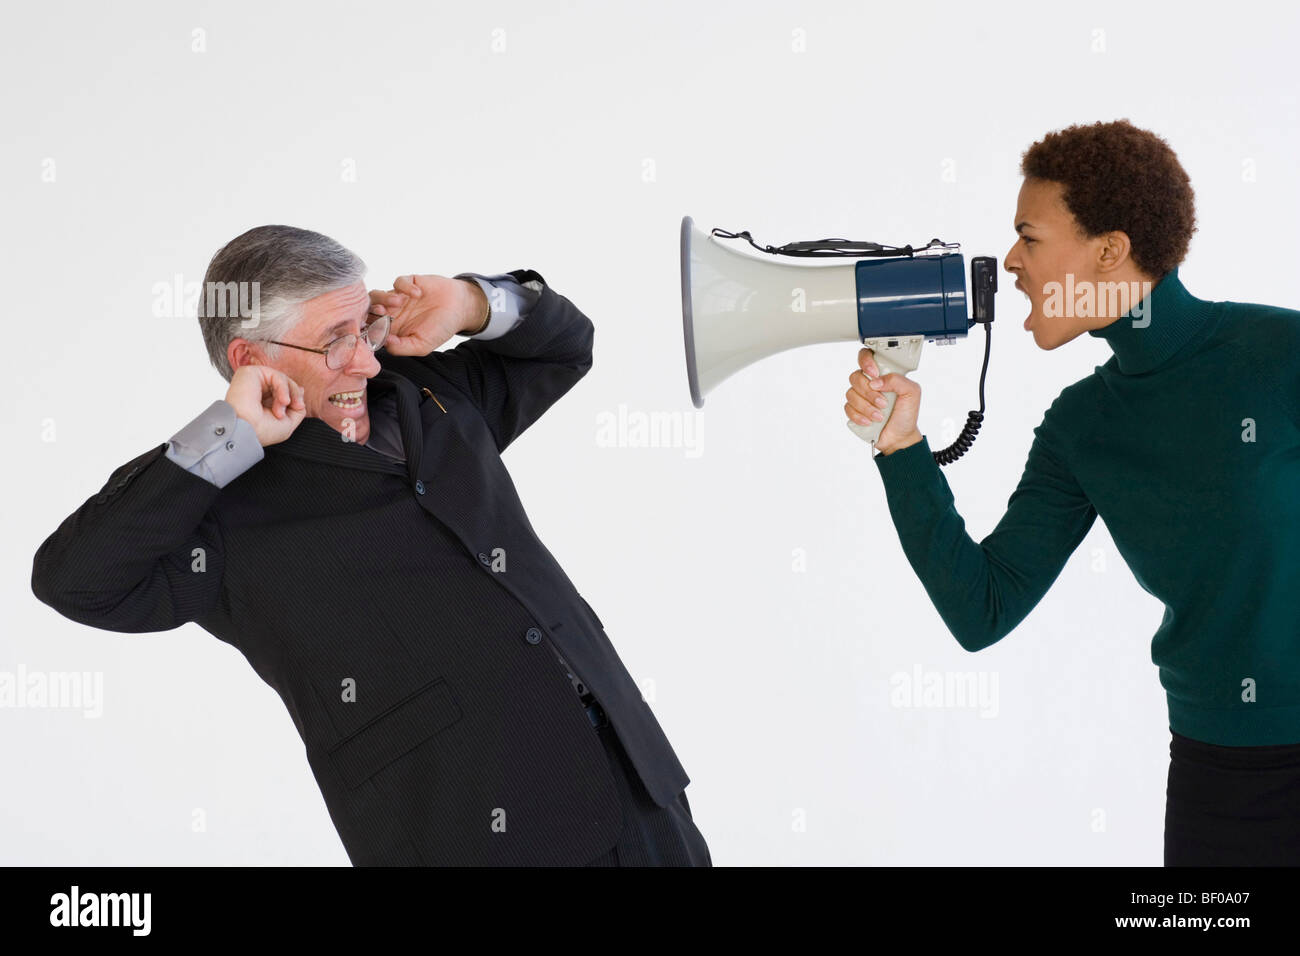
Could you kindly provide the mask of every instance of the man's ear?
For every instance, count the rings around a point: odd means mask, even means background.
[[[266,358],[258,347],[242,337],[237,337],[228,344],[227,351],[227,359],[233,371],[244,365],[267,364]]]

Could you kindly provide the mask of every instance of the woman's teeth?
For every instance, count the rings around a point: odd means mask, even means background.
[[[352,392],[338,393],[329,397],[328,401],[332,404],[345,409],[358,407],[362,402],[364,391],[356,391]]]

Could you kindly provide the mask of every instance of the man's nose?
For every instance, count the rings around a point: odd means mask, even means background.
[[[375,352],[365,341],[359,341],[353,353],[352,359],[348,366],[347,371],[351,374],[355,374],[370,378],[377,374],[382,369]]]

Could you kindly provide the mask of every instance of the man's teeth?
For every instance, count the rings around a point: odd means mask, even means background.
[[[350,408],[360,406],[365,391],[356,391],[350,392],[338,393],[328,397],[330,403],[343,408]]]

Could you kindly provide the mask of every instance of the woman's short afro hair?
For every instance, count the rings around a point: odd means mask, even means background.
[[[1166,141],[1153,133],[1133,126],[1126,118],[1115,121],[1073,126],[1050,133],[1029,147],[1022,156],[1021,171],[1025,177],[1060,182],[1065,203],[1088,239],[1110,230],[1120,230],[1129,235],[1132,259],[1140,270],[1158,280],[1184,260],[1195,226],[1194,194],[1188,176]]]

